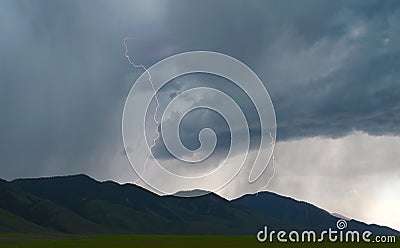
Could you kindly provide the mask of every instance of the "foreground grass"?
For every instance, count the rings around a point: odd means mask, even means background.
[[[62,235],[0,235],[0,248],[16,247],[45,248],[49,247],[64,248],[71,247],[94,248],[111,247],[113,248],[132,247],[200,247],[204,248],[215,247],[294,247],[357,247],[399,247],[400,240],[398,237],[395,243],[390,244],[362,243],[358,244],[352,243],[331,243],[327,242],[321,243],[280,243],[276,242],[270,243],[259,243],[254,236],[174,236],[152,235],[125,235],[103,236]]]

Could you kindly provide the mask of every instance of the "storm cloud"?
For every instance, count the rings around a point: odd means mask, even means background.
[[[86,173],[98,179],[112,179],[124,182],[131,182],[137,179],[125,156],[121,132],[121,120],[124,102],[134,82],[143,72],[129,64],[124,56],[123,38],[128,37],[129,54],[135,61],[148,67],[160,60],[176,53],[195,50],[207,50],[225,53],[242,61],[255,71],[267,87],[275,108],[277,120],[277,141],[290,151],[297,151],[291,144],[307,143],[315,137],[327,139],[344,139],[360,132],[369,137],[384,137],[397,138],[400,133],[400,33],[400,1],[195,1],[168,1],[154,0],[120,1],[2,0],[0,7],[0,177],[8,179],[15,178],[80,173]],[[174,84],[160,92],[166,102],[184,90],[196,85],[201,80],[194,75],[176,79]],[[189,115],[181,131],[184,144],[195,149],[199,142],[192,138],[206,123],[197,121]],[[221,146],[229,146],[226,126],[219,116],[204,112],[204,119],[219,132]],[[272,185],[274,190],[301,197],[310,195],[293,191],[278,182]],[[247,115],[256,137],[258,129],[256,113],[249,108]],[[230,87],[225,91],[239,97],[244,106],[251,106],[247,100]],[[218,79],[205,78],[204,85],[215,85]],[[160,143],[157,156],[167,157]],[[226,191],[226,196],[235,196],[234,187]],[[294,182],[294,176],[285,182]],[[397,154],[392,151],[390,157]]]

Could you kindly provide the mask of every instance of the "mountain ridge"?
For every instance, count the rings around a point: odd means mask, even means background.
[[[2,209],[17,217],[11,218],[21,218],[39,228],[38,232],[83,233],[123,233],[146,234],[208,234],[241,235],[254,234],[265,225],[278,230],[300,230],[311,229],[316,231],[331,227],[335,229],[338,218],[324,210],[306,202],[301,202],[292,198],[269,192],[262,192],[257,195],[249,195],[230,201],[213,193],[193,198],[185,198],[173,196],[159,196],[136,185],[128,183],[122,184],[111,181],[100,182],[84,174],[40,178],[18,179],[10,181],[0,180],[0,214]],[[371,229],[375,235],[393,235],[400,236],[399,232],[393,229],[376,225],[369,225],[351,219],[348,226],[361,231]],[[0,232],[7,232],[14,231],[3,227],[5,222],[0,215]],[[18,230],[14,228],[16,232],[25,232],[28,230]]]

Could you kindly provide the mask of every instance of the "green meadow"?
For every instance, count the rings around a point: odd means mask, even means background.
[[[281,243],[277,242],[269,243],[259,243],[254,236],[198,236],[142,235],[125,235],[103,236],[65,235],[13,235],[0,235],[0,247],[5,248],[11,247],[16,248],[22,248],[26,247],[33,248],[45,248],[49,247],[62,248],[72,247],[95,248],[108,247],[112,248],[133,247],[204,247],[243,247],[247,248],[254,247],[341,247],[399,247],[400,238],[397,238],[396,243],[387,244],[363,243],[356,244],[354,243],[332,243],[328,242],[320,243]]]

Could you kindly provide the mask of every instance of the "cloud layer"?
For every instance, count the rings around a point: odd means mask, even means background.
[[[159,0],[123,1],[24,1],[2,0],[0,4],[0,158],[0,174],[4,178],[26,177],[78,173],[87,173],[99,179],[114,179],[122,182],[137,180],[122,152],[121,119],[124,101],[134,81],[143,72],[129,65],[124,56],[122,39],[129,36],[129,53],[136,62],[149,66],[170,55],[180,52],[195,50],[208,50],[226,53],[248,64],[265,83],[275,107],[278,127],[278,161],[280,172],[271,186],[275,191],[311,201],[334,211],[366,219],[371,211],[378,220],[391,224],[387,216],[379,216],[384,212],[377,204],[380,195],[389,210],[399,202],[386,195],[398,188],[397,181],[399,173],[394,162],[398,159],[398,136],[400,132],[400,33],[400,1],[217,1],[163,1]],[[181,134],[187,147],[196,147],[197,140],[191,138],[204,123],[188,118]],[[196,84],[198,78],[188,77],[166,89],[166,100],[180,91]],[[227,146],[225,126],[218,117],[203,112],[212,125],[220,128],[221,143]],[[370,207],[359,215],[344,205],[356,198]],[[248,116],[256,134],[258,123],[250,106]],[[335,192],[341,192],[343,204],[334,205],[331,200]],[[239,193],[233,189],[241,186],[238,180],[224,194],[228,197]],[[376,185],[386,176],[385,184],[378,188],[365,185],[371,180]],[[322,183],[328,182],[336,186],[335,190]],[[210,79],[205,84],[217,84],[217,80]],[[236,95],[234,88],[227,87],[227,91]],[[246,98],[237,94],[241,101],[246,105]],[[368,190],[375,190],[374,196],[368,196]],[[315,188],[322,189],[316,192],[310,190]]]

